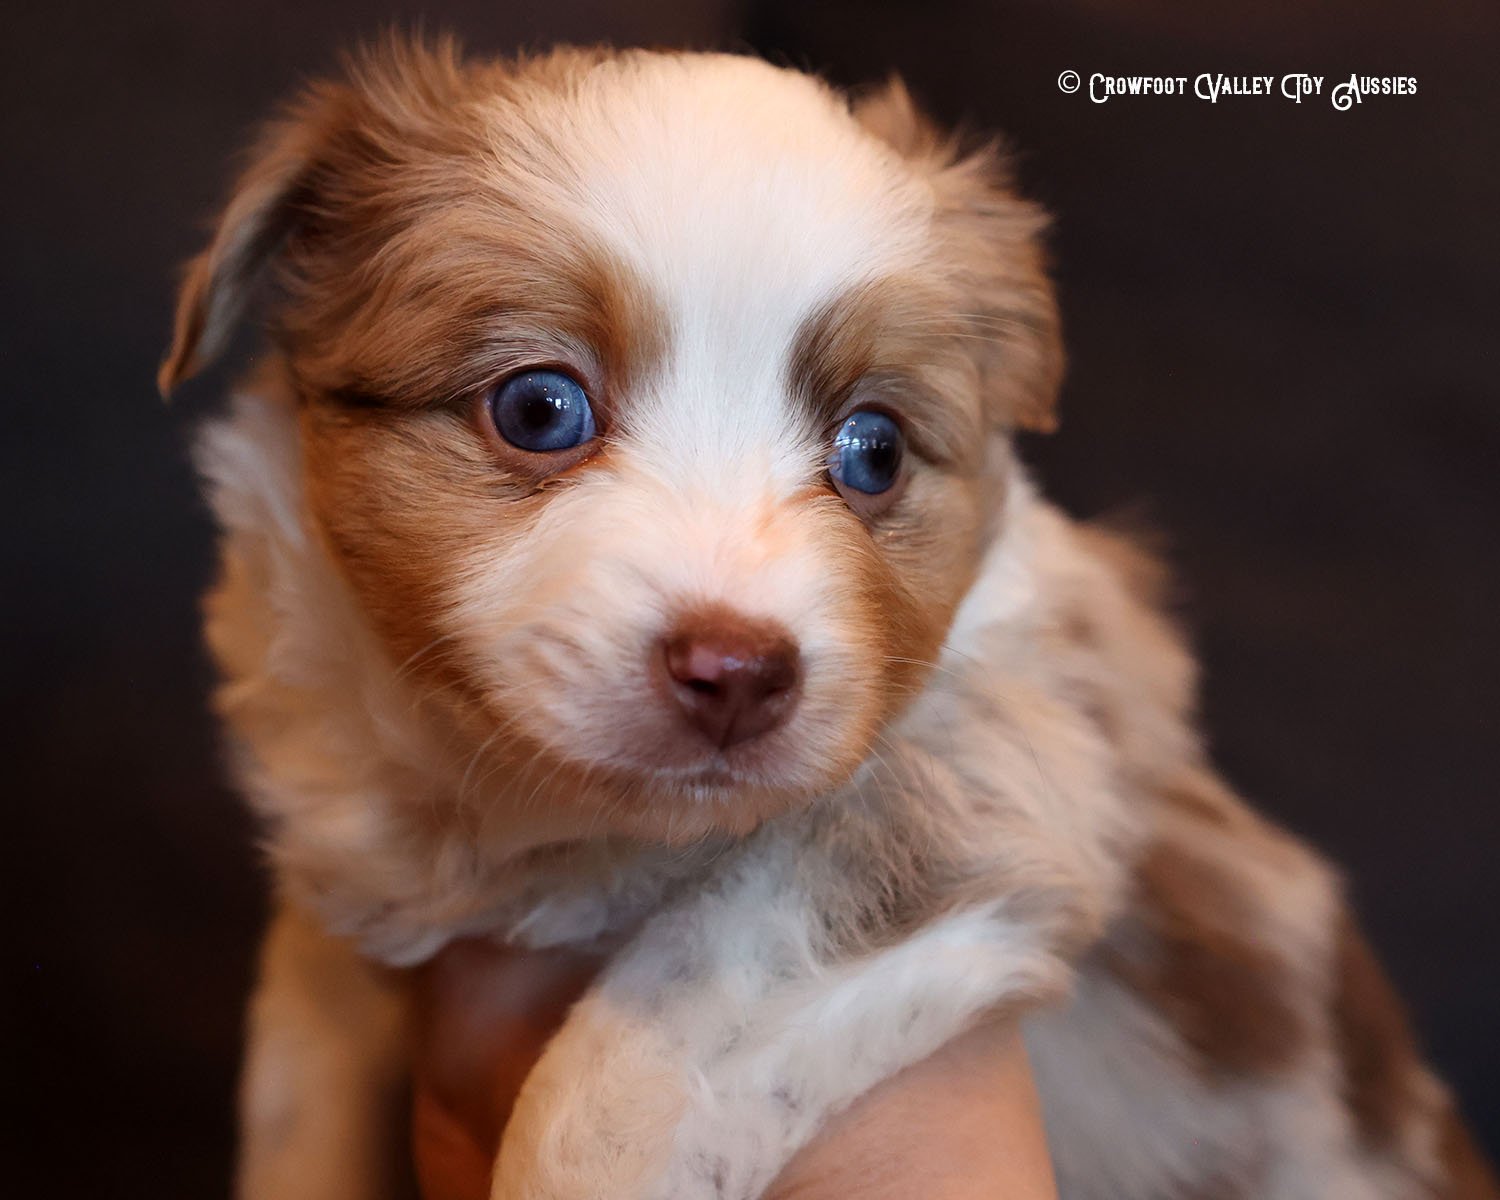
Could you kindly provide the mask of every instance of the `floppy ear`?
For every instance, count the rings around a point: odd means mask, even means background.
[[[863,127],[909,160],[943,162],[953,158],[953,138],[918,109],[907,87],[899,76],[892,74],[881,84],[855,94],[852,104],[853,114]]]
[[[1004,426],[1049,433],[1056,427],[1056,402],[1064,368],[1060,322],[1042,240],[1049,221],[1041,208],[1017,196],[1000,144],[990,143],[968,152],[918,110],[901,79],[893,76],[882,87],[854,100],[854,117],[929,179],[937,201],[937,235],[943,240],[950,273],[961,292],[964,319],[968,321],[987,402],[996,421]]]
[[[261,279],[293,234],[329,217],[330,199],[344,181],[382,163],[428,118],[450,106],[460,84],[461,56],[455,41],[445,36],[430,42],[393,33],[347,57],[342,79],[315,84],[266,129],[253,146],[207,248],[188,264],[178,299],[173,343],[159,370],[158,384],[164,395],[222,351]]]
[[[164,396],[210,361],[222,350],[273,256],[291,229],[296,201],[306,187],[326,125],[310,102],[268,128],[251,150],[248,165],[236,183],[208,247],[187,264],[178,297],[172,345],[160,367],[156,382]]]

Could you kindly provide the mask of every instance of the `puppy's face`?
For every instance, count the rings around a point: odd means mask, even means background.
[[[813,79],[738,57],[563,52],[521,64],[461,66],[449,54],[404,50],[368,62],[350,83],[319,89],[268,135],[213,244],[191,269],[164,382],[173,383],[221,339],[247,283],[270,261],[280,285],[273,323],[301,404],[307,513],[380,636],[413,686],[449,699],[490,778],[637,835],[687,838],[715,828],[737,831],[846,779],[926,675],[1002,512],[1005,429],[1045,421],[1058,372],[1053,303],[1037,259],[1035,212],[1001,190],[984,158],[955,161],[894,88],[856,109]]]

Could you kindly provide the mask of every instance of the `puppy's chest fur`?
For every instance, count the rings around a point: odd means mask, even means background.
[[[241,780],[268,827],[270,852],[285,891],[374,956],[396,965],[422,961],[455,935],[490,935],[534,945],[620,940],[647,918],[719,905],[730,929],[784,925],[785,938],[744,942],[743,971],[774,978],[792,960],[830,975],[980,912],[1003,917],[1056,964],[1006,1002],[1021,1011],[1064,1197],[1484,1195],[1472,1161],[1443,1090],[1418,1058],[1396,1004],[1344,911],[1335,875],[1309,851],[1250,812],[1205,765],[1189,722],[1193,678],[1189,657],[1149,600],[1152,568],[1121,540],[1074,525],[1015,485],[1006,535],[989,556],[932,678],[847,787],[742,839],[667,848],[578,835],[548,819],[544,784],[517,796],[445,747],[441,726],[367,634],[346,590],[301,517],[296,421],[286,396],[261,395],[208,432],[201,455],[225,533],[222,581],[210,603],[209,636],[226,677],[218,702],[237,739]],[[648,951],[631,966],[666,996],[681,965]],[[853,1022],[882,980],[851,975],[845,1010]],[[783,1083],[788,1097],[818,1089],[816,1075]],[[907,1028],[921,1026],[926,999],[916,986]]]

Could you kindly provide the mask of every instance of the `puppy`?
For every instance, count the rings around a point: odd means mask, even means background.
[[[240,1195],[291,1200],[381,1196],[405,1052],[403,972],[458,936],[608,948],[610,964],[555,1037],[521,1094],[495,1169],[502,1200],[749,1200],[829,1115],[991,1012],[1021,1017],[1063,1197],[1490,1197],[1497,1193],[1344,908],[1337,875],[1311,851],[1246,808],[1206,763],[1192,725],[1193,664],[1154,602],[1156,571],[1123,540],[1071,521],[1035,495],[1009,446],[1014,429],[1050,429],[1062,358],[1037,209],[1014,195],[992,150],[962,153],[918,116],[898,83],[853,103],[815,79],[744,57],[567,50],[518,61],[463,63],[451,49],[394,46],[313,88],[262,136],[207,248],[189,267],[161,385],[168,391],[221,348],[258,283],[268,283],[271,353],[201,440],[201,465],[222,530],[222,574],[206,608],[240,783],[263,823],[281,908],[266,945],[245,1070]]]

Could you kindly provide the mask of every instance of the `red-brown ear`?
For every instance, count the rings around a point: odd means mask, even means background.
[[[296,197],[304,187],[324,133],[323,124],[308,105],[269,128],[252,149],[248,165],[236,183],[207,248],[188,262],[178,296],[172,344],[160,367],[156,381],[164,396],[221,352],[272,258],[291,228]]]
[[[856,93],[851,105],[854,116],[864,128],[909,160],[932,160],[935,166],[953,158],[953,139],[919,109],[902,79],[893,73],[881,85]]]
[[[901,80],[893,76],[884,86],[855,100],[852,110],[857,120],[930,179],[938,204],[937,229],[963,301],[987,402],[996,422],[1003,426],[1047,433],[1056,428],[1056,403],[1064,366],[1059,314],[1041,240],[1049,222],[1042,209],[1018,196],[998,143],[967,151],[919,111]]]
[[[329,217],[330,197],[349,176],[385,161],[383,155],[410,137],[413,123],[450,105],[461,71],[459,50],[451,38],[441,38],[429,43],[394,34],[350,56],[343,81],[315,84],[259,137],[220,217],[208,247],[188,263],[179,294],[173,341],[157,375],[164,396],[221,352],[261,279],[289,239],[315,218]]]

